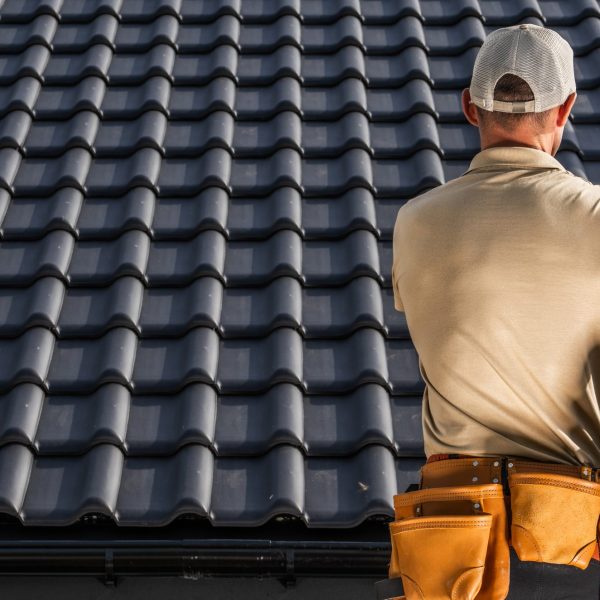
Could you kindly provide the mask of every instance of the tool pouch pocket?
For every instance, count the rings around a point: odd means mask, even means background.
[[[600,484],[571,476],[548,473],[513,473],[509,477],[512,519],[511,524],[511,533],[512,543],[520,560],[527,561],[572,565],[581,569],[586,569],[595,550],[600,512]]]
[[[500,600],[507,596],[509,581],[509,555],[503,490],[500,484],[432,488],[396,495],[394,501],[396,520],[389,524],[392,544],[392,552],[389,573],[389,577],[401,577],[406,600],[436,599],[463,600]]]

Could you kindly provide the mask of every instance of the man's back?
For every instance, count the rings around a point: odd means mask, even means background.
[[[425,454],[444,453],[523,456],[539,460],[600,465],[600,188],[565,171],[557,160],[541,150],[524,147],[492,147],[478,153],[465,175],[408,202],[399,212],[394,231],[394,292],[397,309],[406,310],[409,329],[420,359],[421,373],[426,383],[423,404]]]

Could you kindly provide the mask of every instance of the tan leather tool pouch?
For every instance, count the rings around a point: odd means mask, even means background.
[[[512,543],[520,560],[571,565],[582,569],[586,569],[595,550],[600,514],[600,483],[590,481],[571,476],[549,473],[513,473],[509,477],[512,519],[511,524]]]
[[[406,600],[503,600],[508,593],[510,564],[503,487],[498,484],[443,487],[424,489],[394,496],[394,502],[396,521],[389,524],[392,544],[392,549],[389,576],[402,578]]]

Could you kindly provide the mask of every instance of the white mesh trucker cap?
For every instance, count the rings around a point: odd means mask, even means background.
[[[571,92],[576,91],[573,61],[573,52],[568,42],[553,30],[535,24],[521,24],[495,30],[488,35],[476,57],[470,87],[471,101],[484,110],[516,113],[544,111],[563,103]],[[534,94],[534,100],[523,102],[509,102],[494,100],[493,95],[496,83],[504,75],[509,73],[518,76],[527,82]]]

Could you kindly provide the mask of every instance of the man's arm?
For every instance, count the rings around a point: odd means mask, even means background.
[[[394,308],[399,311],[403,312],[405,311],[398,287],[398,276],[400,265],[401,256],[400,247],[400,243],[401,237],[399,224],[400,222],[400,216],[401,208],[398,212],[395,223],[393,234],[393,259],[391,276],[394,299]]]

